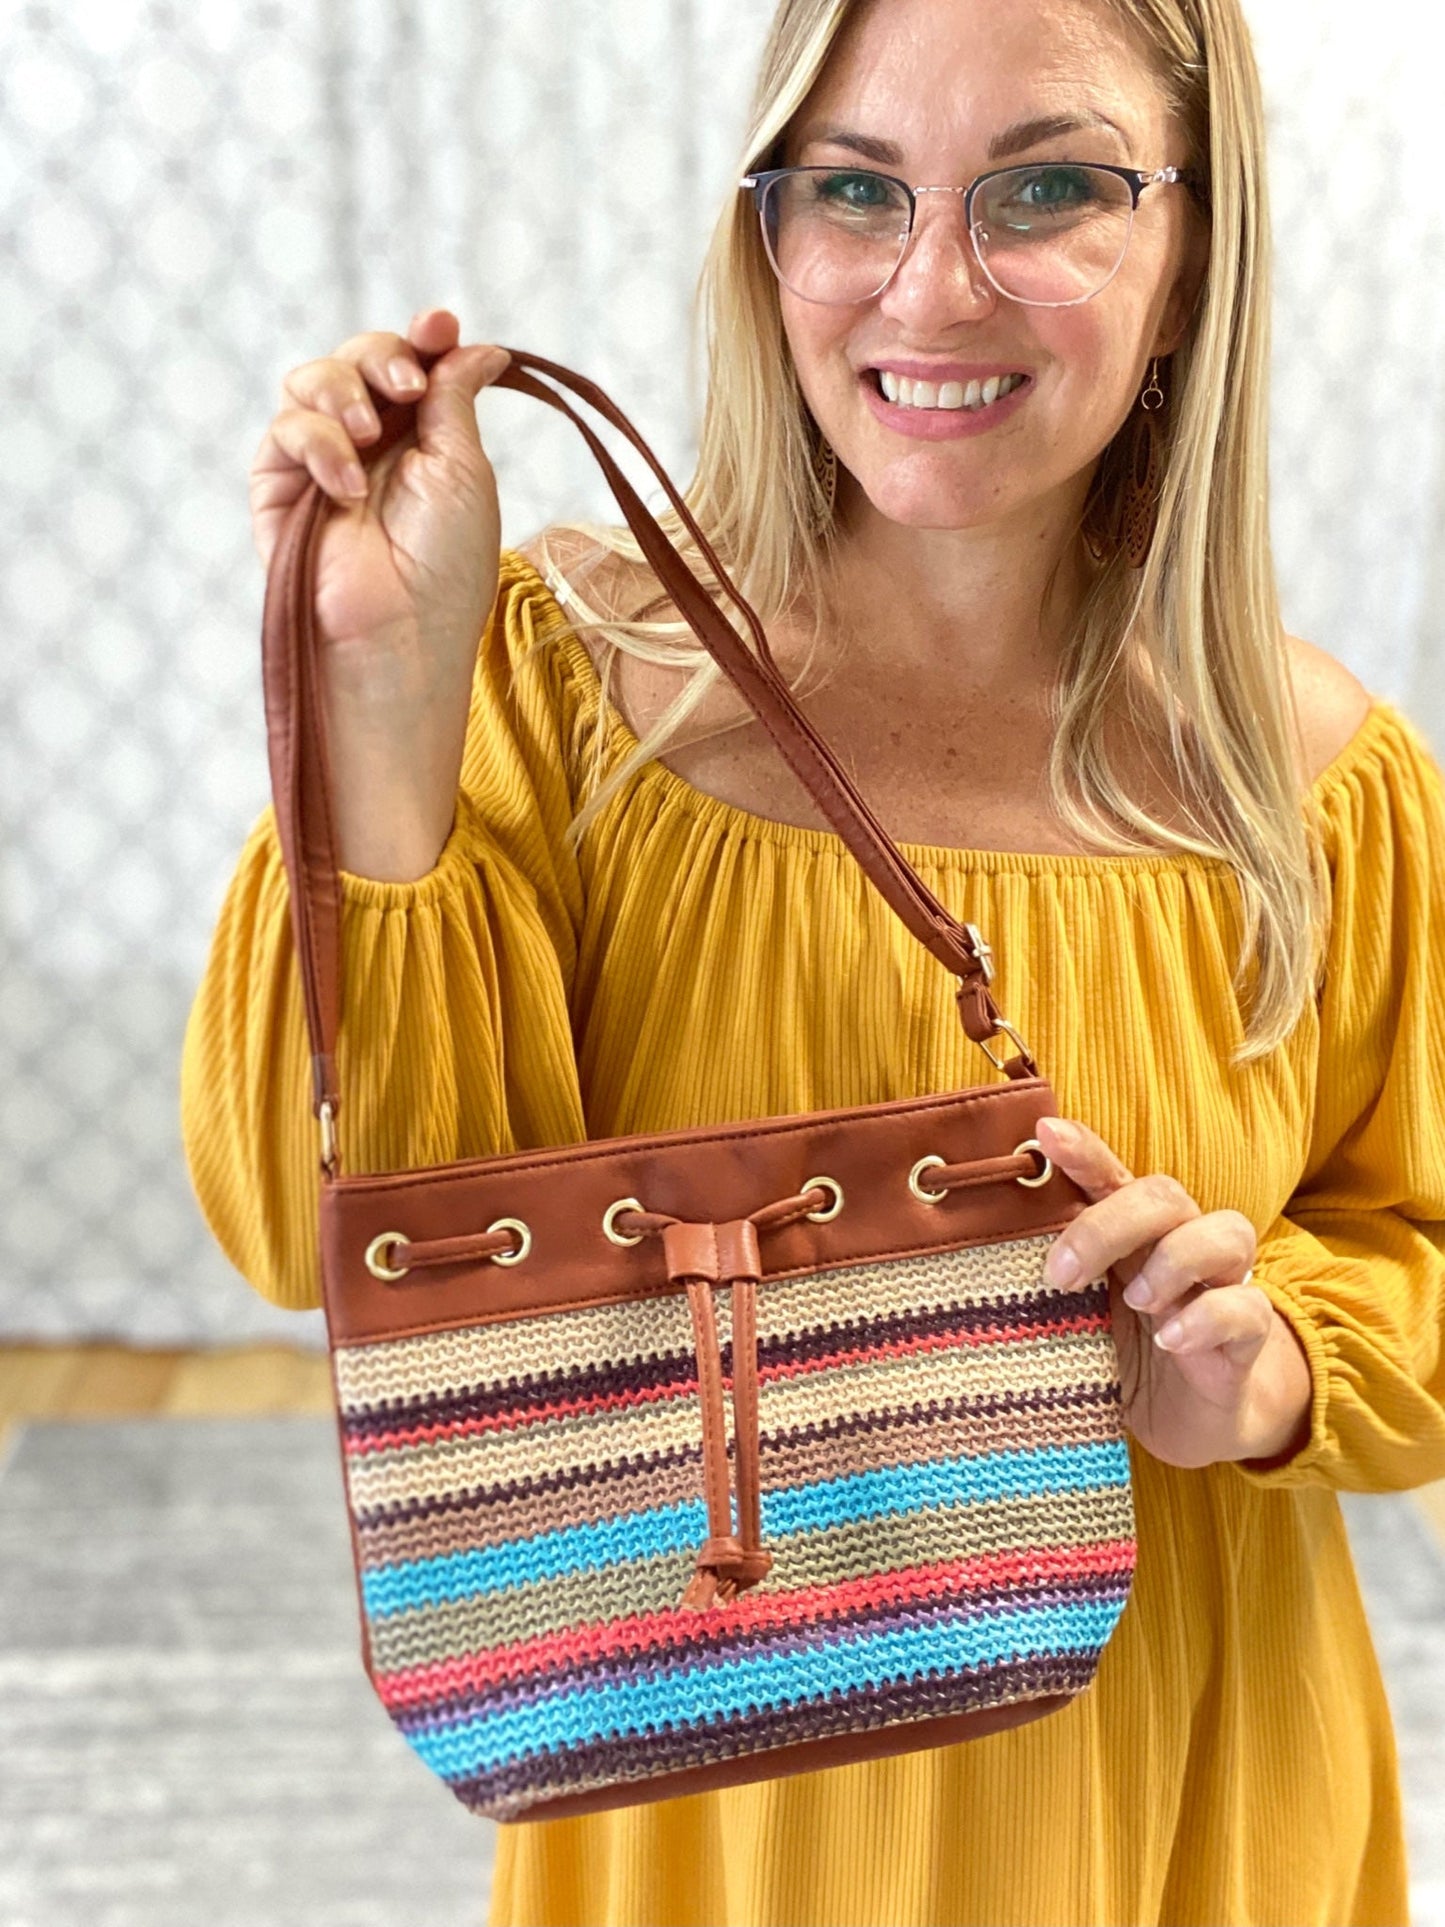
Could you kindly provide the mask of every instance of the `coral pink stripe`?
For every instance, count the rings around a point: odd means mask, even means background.
[[[1125,1539],[1074,1546],[985,1555],[820,1587],[739,1597],[725,1605],[700,1611],[673,1609],[587,1625],[450,1660],[373,1676],[376,1690],[390,1709],[425,1704],[450,1695],[479,1691],[618,1654],[635,1657],[645,1652],[693,1645],[710,1634],[724,1636],[743,1629],[794,1628],[858,1608],[888,1606],[1015,1583],[1052,1582],[1061,1586],[1094,1575],[1134,1570],[1137,1541]]]
[[[691,1377],[662,1385],[571,1400],[554,1401],[464,1420],[414,1426],[346,1440],[347,1455],[363,1457],[385,1450],[453,1440],[575,1416],[623,1410],[697,1392],[697,1379]],[[1108,1321],[1100,1314],[1081,1315],[972,1332],[945,1332],[827,1353],[804,1360],[759,1368],[759,1382],[793,1379],[828,1370],[889,1358],[902,1358],[932,1352],[1003,1343],[1012,1344],[1039,1337],[1100,1330]]]

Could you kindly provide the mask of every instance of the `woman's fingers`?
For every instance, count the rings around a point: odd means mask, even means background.
[[[351,503],[366,496],[368,485],[359,452],[382,432],[375,398],[413,403],[426,392],[427,378],[417,354],[441,352],[458,331],[457,319],[447,311],[434,310],[416,318],[411,326],[415,341],[385,330],[352,337],[332,355],[319,357],[288,372],[282,382],[283,397],[295,406],[282,408],[271,423],[256,462],[259,468],[271,468],[276,452],[303,469],[335,500]]]
[[[364,422],[376,423],[375,396],[388,401],[413,401],[425,389],[425,377],[415,352],[396,335],[374,335],[346,344],[334,355],[318,358],[289,371],[282,381],[283,398],[301,407],[324,412],[345,423],[355,434]]]
[[[460,322],[452,311],[444,309],[421,310],[413,317],[407,332],[407,342],[422,353],[434,356],[445,354],[460,341]]]
[[[418,444],[424,454],[449,462],[455,468],[472,474],[483,455],[476,411],[477,395],[510,363],[508,351],[492,345],[477,345],[447,353],[433,365],[427,391],[417,409],[416,429]]]
[[[1045,1260],[1044,1275],[1049,1282],[1065,1286],[1101,1278],[1110,1268],[1156,1242],[1184,1220],[1200,1215],[1199,1207],[1179,1182],[1166,1174],[1153,1174],[1124,1182],[1085,1208],[1059,1235]],[[1066,1173],[1079,1182],[1077,1171],[1065,1162]]]
[[[1216,1350],[1222,1352],[1240,1373],[1248,1370],[1267,1342],[1273,1321],[1272,1306],[1263,1291],[1252,1285],[1223,1286],[1200,1294],[1161,1325],[1154,1335],[1159,1347],[1176,1355]]]
[[[273,430],[277,444],[333,494],[341,493],[340,478],[364,447],[381,433],[375,399],[420,404],[416,433],[424,450],[443,454],[474,453],[477,436],[471,408],[479,391],[507,365],[507,351],[483,343],[453,355],[460,326],[449,310],[429,310],[412,321],[411,340],[387,331],[352,337],[333,354],[300,365],[283,378],[283,395],[296,406],[280,413]],[[435,388],[418,356],[440,357]],[[327,418],[342,430],[340,437],[322,425]]]
[[[1180,1302],[1197,1286],[1220,1287],[1244,1283],[1257,1252],[1257,1236],[1252,1222],[1239,1211],[1224,1209],[1197,1216],[1164,1233],[1124,1292],[1125,1301],[1135,1310],[1161,1316]]]
[[[281,411],[270,424],[268,438],[288,461],[304,469],[325,493],[344,505],[351,505],[367,496],[369,484],[355,447],[344,427],[329,415],[312,409],[296,408]],[[256,465],[264,468],[265,444]]]
[[[1105,1140],[1078,1120],[1045,1117],[1039,1119],[1036,1128],[1045,1153],[1069,1175],[1091,1199],[1101,1198],[1133,1181],[1133,1175]]]
[[[427,375],[418,357],[443,355],[456,345],[460,333],[457,317],[448,310],[425,310],[412,319],[407,337],[391,331],[372,331],[347,338],[332,355],[317,358],[290,371],[283,380],[283,395],[302,407],[326,413],[343,422],[357,440],[371,439],[380,431],[373,397],[396,402],[414,402],[427,390]]]

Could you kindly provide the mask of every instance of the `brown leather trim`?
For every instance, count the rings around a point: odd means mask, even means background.
[[[687,1795],[959,1743],[1026,1724],[1068,1706],[1077,1695],[1063,1694],[932,1720],[909,1722],[835,1738],[786,1745],[703,1767],[595,1789],[535,1804],[509,1824],[571,1817],[587,1813],[683,1797]]]
[[[1035,1078],[884,1104],[585,1143],[389,1175],[344,1178],[321,1188],[323,1286],[331,1342],[352,1345],[672,1291],[660,1237],[621,1247],[603,1235],[602,1215],[618,1200],[634,1197],[646,1208],[692,1223],[737,1220],[826,1174],[842,1185],[844,1206],[831,1222],[798,1221],[764,1230],[759,1239],[765,1280],[865,1262],[1057,1232],[1085,1207],[1085,1196],[1059,1168],[1037,1189],[1012,1180],[953,1191],[937,1205],[913,1197],[906,1180],[915,1162],[929,1154],[956,1163],[1011,1153],[1058,1104],[1046,1080]],[[530,1255],[514,1266],[486,1259],[414,1272],[395,1285],[373,1277],[365,1265],[366,1248],[383,1233],[428,1241],[477,1233],[504,1216],[525,1222],[533,1234]]]

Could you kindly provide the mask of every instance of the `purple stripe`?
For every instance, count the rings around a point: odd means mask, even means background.
[[[1098,1657],[1092,1653],[1059,1655],[1013,1665],[969,1670],[942,1681],[907,1682],[887,1689],[861,1689],[820,1702],[780,1709],[709,1727],[613,1738],[517,1760],[488,1774],[453,1783],[454,1794],[473,1811],[497,1810],[517,1818],[526,1806],[549,1795],[560,1796],[584,1783],[641,1781],[658,1774],[704,1766],[766,1748],[872,1730],[897,1721],[954,1716],[1022,1698],[1081,1692],[1092,1682]]]

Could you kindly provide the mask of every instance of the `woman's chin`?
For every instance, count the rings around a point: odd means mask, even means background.
[[[922,486],[879,485],[871,489],[860,486],[865,515],[869,512],[895,525],[922,530],[957,531],[979,526],[998,517],[997,501],[984,503],[973,493],[963,494],[956,490]]]

